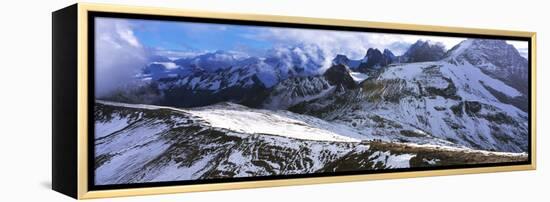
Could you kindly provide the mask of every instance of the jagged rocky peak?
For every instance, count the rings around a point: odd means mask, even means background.
[[[392,62],[395,58],[396,56],[388,49],[384,49],[383,54],[385,58],[389,59],[389,60],[388,64]]]
[[[437,61],[443,59],[446,53],[445,47],[442,43],[438,42],[434,42],[429,40],[424,41],[419,39],[418,41],[411,45],[407,51],[399,59],[400,62],[418,62]]]
[[[390,50],[386,49],[385,48],[383,54],[379,49],[373,48],[369,48],[367,51],[366,55],[362,62],[359,66],[359,70],[363,72],[373,71],[374,70],[378,70],[392,63],[395,58],[395,56]]]
[[[369,48],[367,51],[366,56],[373,56],[379,54],[381,55],[381,51],[377,48]]]
[[[332,65],[343,65],[347,66],[352,69],[354,69],[358,67],[361,62],[360,60],[355,60],[349,59],[346,55],[340,54],[338,54],[332,61]]]
[[[332,85],[337,85],[350,89],[356,88],[357,86],[356,82],[355,81],[351,75],[351,71],[344,65],[334,65],[329,68],[329,70],[328,68],[324,74],[325,79]]]
[[[350,61],[348,57],[345,55],[339,54],[333,59],[332,63],[336,65],[341,64],[345,64],[349,62]]]
[[[457,62],[462,64],[467,62],[478,67],[483,71],[493,77],[501,80],[520,91],[526,96],[529,88],[526,81],[528,78],[528,60],[522,56],[514,46],[509,44],[504,40],[482,39],[469,39],[464,41],[463,41],[451,49],[447,54],[448,60],[451,62]]]
[[[375,64],[379,64],[383,62],[384,55],[382,53],[379,49],[373,48],[369,48],[367,51],[365,58],[367,58],[367,60],[366,62],[374,65]]]
[[[508,44],[505,40],[477,39],[469,39],[460,43],[451,49],[447,55],[456,59],[461,60],[466,60],[472,64],[477,65],[489,62],[497,66],[504,67],[509,67],[523,65],[527,63],[527,59],[524,58],[513,45]]]

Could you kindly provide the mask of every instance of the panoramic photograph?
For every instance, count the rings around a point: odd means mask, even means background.
[[[434,169],[468,165],[490,165],[529,161],[529,79],[528,42],[485,38],[468,38],[369,32],[189,22],[96,17],[94,23],[94,131],[93,181],[95,185],[111,185],[274,176],[343,173],[353,171],[379,171],[415,169]]]

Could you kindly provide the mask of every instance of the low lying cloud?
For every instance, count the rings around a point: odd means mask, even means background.
[[[158,48],[153,49],[148,52],[152,55],[154,55],[163,56],[169,58],[167,59],[173,60],[180,59],[191,58],[204,54],[209,53],[206,51],[184,51],[170,50]]]
[[[322,49],[325,54],[333,55],[340,54],[345,54],[353,58],[363,57],[368,48],[368,37],[364,34],[351,32],[337,31],[325,31],[305,29],[283,28],[267,28],[255,35],[256,39],[268,40],[283,45],[291,44],[314,45]]]
[[[428,40],[441,43],[448,49],[461,42],[464,38],[426,36],[396,34],[372,33],[345,31],[318,30],[310,29],[281,28],[260,28],[256,34],[247,34],[247,37],[256,40],[265,40],[275,42],[275,44],[298,44],[305,47],[312,46],[318,47],[325,61],[321,63],[326,66],[330,65],[330,61],[338,54],[343,54],[347,56],[351,59],[362,59],[369,48],[388,49],[392,51],[395,55],[401,55],[414,43],[418,40]],[[319,55],[319,50],[312,48],[306,48],[301,51],[306,51],[301,54],[305,55]],[[308,51],[315,51],[310,53]]]
[[[124,20],[107,18],[96,18],[95,25],[95,84],[96,98],[107,96],[117,90],[123,89],[128,83],[132,82],[134,76],[147,64],[147,55],[145,49],[135,36],[132,30],[131,24]]]
[[[267,58],[277,58],[277,62],[281,64],[278,67],[283,77],[289,76],[285,74],[290,71],[294,71],[295,73],[308,75],[321,73],[330,66],[332,58],[327,58],[327,56],[331,56],[333,53],[326,53],[327,49],[324,49],[317,45],[311,44],[298,44],[300,45],[288,46],[280,46],[274,47],[267,51]],[[296,69],[297,67],[302,68],[301,70]]]

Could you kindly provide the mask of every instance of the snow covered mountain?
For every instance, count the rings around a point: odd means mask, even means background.
[[[322,76],[294,77],[281,82],[271,89],[265,98],[261,107],[269,109],[286,109],[302,102],[313,100],[338,92],[343,92],[347,89],[354,89],[358,87],[360,82],[361,82],[368,78],[368,75],[361,73],[352,71],[345,65],[332,65]]]
[[[506,51],[510,46],[503,41],[467,40],[450,50],[445,59],[433,58],[435,62],[397,63],[388,65],[358,83],[360,88],[356,90],[352,87],[334,88],[330,91],[321,91],[328,88],[316,88],[318,93],[305,99],[296,99],[283,107],[297,113],[311,115],[332,122],[339,123],[375,134],[382,134],[390,141],[425,143],[413,138],[431,136],[472,148],[490,150],[516,152],[526,152],[528,144],[528,99],[525,93],[520,91],[516,86],[520,83],[525,84],[526,80],[520,81],[501,76],[519,71],[495,65],[489,61],[510,67],[516,65],[518,69],[524,68],[527,72],[526,63],[516,51]],[[427,53],[428,49],[433,49],[441,55],[442,45],[419,41],[410,48],[407,55],[420,55],[411,52]],[[355,72],[343,69],[343,73],[333,77],[344,79]],[[482,58],[484,62],[469,61],[468,58]],[[495,77],[497,71],[511,71]],[[339,57],[345,66],[344,57]],[[504,57],[511,57],[517,59],[504,59]],[[497,48],[505,51],[492,50]],[[480,51],[493,52],[488,54]],[[488,63],[492,69],[487,69]],[[509,83],[512,79],[516,83]]]
[[[125,102],[142,103],[151,103],[170,106],[189,107],[203,106],[219,102],[228,101],[244,104],[250,106],[257,106],[262,101],[262,96],[280,82],[291,78],[321,75],[323,66],[326,61],[322,52],[318,51],[316,55],[302,49],[314,49],[319,47],[304,46],[274,48],[263,58],[252,56],[248,56],[238,52],[218,51],[172,61],[163,57],[153,60],[143,71],[139,78],[147,83],[144,88],[154,92],[159,98],[154,102],[146,102],[138,96],[144,89],[122,92],[108,99]],[[129,97],[134,99],[127,99]]]
[[[307,101],[321,97],[325,96],[328,93],[335,90],[337,88],[330,84],[324,77],[320,76],[313,76],[311,77],[296,77],[288,79],[279,83],[270,91],[268,95],[263,102],[262,108],[271,109],[287,109],[287,108],[302,102]]]
[[[371,134],[380,134],[393,141],[410,142],[420,143],[412,137],[434,137],[458,144],[477,149],[516,152],[526,152],[528,144],[528,114],[516,106],[500,101],[504,98],[515,99],[523,94],[505,83],[486,74],[479,68],[468,63],[462,64],[454,64],[444,61],[431,62],[402,64],[388,66],[380,75],[363,81],[360,88],[342,93],[327,95],[321,98],[298,104],[288,109],[296,113],[312,115],[330,122],[346,125],[361,131],[367,131]]]
[[[187,107],[207,106],[222,102],[232,102],[250,107],[274,110],[287,110],[355,128],[380,140],[399,142],[413,142],[419,144],[452,144],[477,149],[513,152],[526,152],[528,144],[528,97],[522,86],[526,85],[527,63],[512,46],[503,41],[474,39],[464,41],[445,53],[442,44],[426,41],[416,41],[403,56],[396,56],[388,50],[369,49],[363,60],[351,60],[344,55],[339,55],[332,59],[330,68],[323,70],[322,63],[326,62],[325,54],[307,55],[303,49],[308,47],[290,47],[274,49],[266,58],[246,56],[237,53],[220,51],[173,61],[166,58],[159,58],[144,70],[143,77],[154,81],[142,94],[146,95],[155,94],[163,98],[153,102],[127,102],[136,103],[151,103],[164,106]],[[127,101],[123,99],[109,99],[116,101]]]
[[[523,161],[527,159],[527,154],[519,154],[481,151],[445,146],[407,144],[373,141],[365,141],[376,138],[367,133],[348,126],[329,122],[313,117],[285,111],[257,110],[230,103],[223,103],[206,107],[187,109],[97,101],[94,108],[95,124],[95,184],[99,185],[223,178],[287,175],[311,173],[425,167],[445,165],[456,165]]]
[[[249,58],[246,54],[238,52],[234,52],[218,50],[218,51],[203,54],[193,57],[179,59],[174,61],[175,64],[181,67],[186,67],[194,69],[199,69],[204,70],[210,72],[214,72],[221,69],[225,69],[230,68],[236,64],[244,59]]]
[[[522,57],[516,48],[502,40],[478,39],[470,39],[465,41],[464,41],[452,48],[447,54],[448,59],[452,62],[461,63],[461,64],[468,63],[480,68],[485,73],[493,77],[501,80],[510,86],[527,95],[529,87],[528,84],[528,62],[526,58]]]
[[[270,66],[266,65],[263,61],[256,58],[249,58],[240,61],[232,66],[214,71],[208,71],[201,69],[195,69],[186,76],[179,76],[171,78],[164,78],[155,82],[162,94],[163,99],[157,104],[169,106],[187,107],[202,106],[224,101],[243,102],[253,102],[255,98],[261,94],[263,90],[279,81],[278,74]]]

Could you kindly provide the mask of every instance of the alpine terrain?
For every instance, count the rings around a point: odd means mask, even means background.
[[[394,55],[391,50],[368,49],[363,58],[351,59],[342,53],[329,58],[321,50],[316,54],[304,55],[302,50],[316,48],[300,46],[274,50],[265,57],[250,56],[228,51],[218,51],[175,59],[156,55],[136,78],[144,83],[137,88],[120,91],[104,97],[97,97],[94,108],[95,126],[95,181],[97,185],[241,177],[303,174],[313,173],[434,167],[456,165],[515,162],[527,161],[529,145],[529,74],[528,61],[511,45],[502,40],[467,39],[448,50],[441,44],[429,41],[416,41],[401,55]]]

